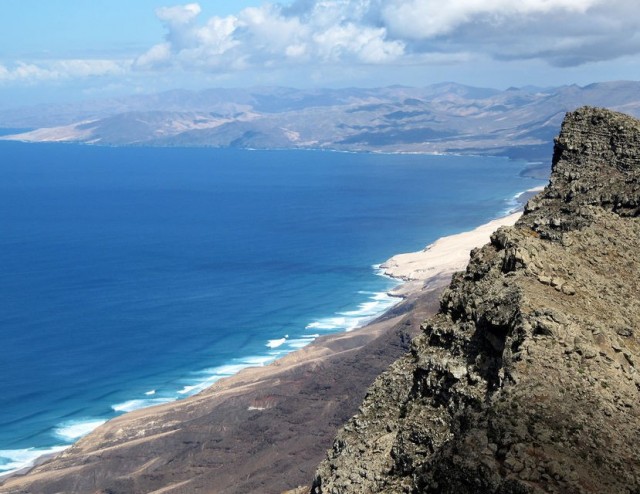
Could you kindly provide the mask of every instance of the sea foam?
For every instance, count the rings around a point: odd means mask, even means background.
[[[144,393],[144,398],[132,399],[110,406],[114,412],[123,413],[170,402],[201,392],[219,380],[236,374],[245,368],[267,365],[276,359],[306,346],[313,342],[322,333],[309,332],[296,336],[286,336],[268,340],[265,346],[270,350],[263,355],[255,355],[234,359],[229,363],[195,372],[185,379],[184,385],[178,391],[168,392],[164,391],[157,396],[158,390],[152,389]],[[374,292],[360,291],[360,295],[367,295],[367,300],[358,304],[356,309],[337,312],[332,316],[314,321],[306,325],[305,329],[311,329],[328,333],[353,330],[366,324],[381,315],[400,300],[390,296],[385,292]],[[49,449],[31,449],[0,451],[0,473],[6,474],[31,466],[38,457],[63,450],[68,446],[57,446]],[[72,442],[84,436],[107,421],[96,418],[70,421],[59,425],[54,432],[55,436],[67,442]],[[387,277],[380,269],[378,264],[372,267],[376,275]]]
[[[378,292],[360,291],[359,293],[363,295],[369,295],[368,300],[359,304],[357,309],[338,312],[332,316],[314,321],[308,324],[305,329],[324,330],[329,332],[346,331],[351,331],[357,328],[362,327],[381,315],[399,302],[400,298],[391,296],[386,292]],[[389,289],[401,282],[386,276],[378,263],[372,266],[375,274],[393,281],[390,285]]]
[[[172,398],[154,398],[152,399],[136,399],[130,400],[117,404],[111,406],[112,410],[116,412],[129,412],[140,409],[152,406],[167,403],[175,400]]]
[[[272,349],[277,348],[281,346],[287,341],[288,335],[285,336],[285,337],[278,339],[269,340],[266,345],[268,347]]]
[[[193,378],[190,383],[184,386],[178,393],[181,397],[190,396],[202,391],[222,378],[229,377],[236,374],[246,368],[263,366],[275,360],[279,355],[279,353],[274,354],[250,356],[242,358],[236,359],[231,363],[206,369],[192,373]],[[282,343],[269,348],[281,347]],[[270,340],[278,342],[281,340]]]
[[[69,447],[69,445],[61,445],[48,448],[34,448],[10,450],[0,450],[0,481],[2,476],[12,474],[26,468],[32,467],[37,459],[43,456],[59,453]]]
[[[507,206],[502,212],[499,216],[505,216],[516,212],[522,209],[524,205],[522,198],[525,194],[535,194],[543,190],[545,186],[537,186],[532,188],[518,192],[505,202],[507,202]]]
[[[293,350],[296,350],[304,347],[308,345],[313,342],[315,338],[306,338],[302,337],[300,338],[292,339],[287,342],[288,347]]]
[[[9,475],[23,469],[32,467],[37,459],[43,456],[59,453],[67,448],[75,441],[86,435],[107,421],[106,419],[88,418],[90,419],[81,419],[64,422],[53,430],[54,436],[68,444],[52,446],[47,448],[30,448],[10,450],[0,450],[0,476]]]
[[[72,442],[88,434],[95,429],[106,422],[106,419],[84,419],[74,420],[62,423],[54,430],[54,434],[59,438],[69,442]]]

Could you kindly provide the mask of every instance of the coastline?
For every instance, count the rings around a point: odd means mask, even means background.
[[[471,249],[485,244],[494,230],[501,226],[514,224],[521,213],[513,213],[484,224],[470,231],[440,238],[421,251],[395,255],[380,266],[383,274],[401,281],[399,285],[390,291],[389,295],[398,298],[398,302],[364,325],[351,331],[330,334],[317,338],[307,346],[289,353],[262,367],[247,367],[234,375],[220,380],[198,393],[180,400],[129,412],[109,421],[61,452],[39,457],[31,466],[0,476],[0,487],[16,488],[33,477],[38,478],[46,477],[51,465],[84,455],[95,448],[102,449],[106,439],[116,435],[119,443],[125,444],[134,437],[155,437],[160,432],[154,427],[149,428],[149,423],[160,423],[158,427],[163,430],[166,424],[173,424],[165,417],[192,408],[208,407],[206,401],[220,402],[232,398],[246,397],[269,382],[278,382],[283,374],[297,373],[298,368],[314,367],[348,354],[362,350],[391,332],[401,324],[406,332],[400,339],[406,343],[410,337],[416,334],[422,321],[437,310],[437,304],[440,292],[448,285],[451,275],[465,266]],[[250,412],[264,412],[272,407],[271,399],[256,401],[245,408]],[[409,327],[403,320],[407,318],[414,320],[413,327]],[[368,384],[358,391],[364,392]]]
[[[420,251],[395,255],[380,266],[384,274],[404,282],[389,293],[393,296],[403,296],[408,295],[434,280],[450,277],[455,272],[464,269],[468,261],[471,250],[489,242],[491,234],[501,226],[512,226],[518,220],[522,213],[516,212],[488,222],[472,230],[440,238]]]
[[[244,284],[244,290],[235,292],[217,287],[236,286],[236,280],[250,279],[250,276],[234,277],[232,272],[234,264],[220,264],[221,270],[215,270],[216,266],[207,263],[213,258],[203,242],[193,242],[199,262],[189,266],[189,274],[198,276],[195,283],[180,283],[185,277],[179,274],[174,280],[167,276],[159,276],[163,282],[155,284],[163,292],[164,307],[168,309],[170,324],[154,310],[145,313],[155,321],[150,327],[158,325],[159,331],[153,330],[153,334],[162,336],[151,339],[147,338],[147,324],[138,322],[131,326],[139,326],[142,331],[119,332],[118,327],[127,327],[129,322],[134,320],[139,311],[135,305],[127,302],[137,297],[134,289],[126,297],[109,288],[109,283],[96,285],[97,289],[120,300],[122,310],[114,313],[114,323],[108,324],[112,316],[98,313],[109,303],[98,302],[95,306],[94,328],[95,338],[72,338],[69,343],[87,341],[79,346],[83,349],[76,355],[87,356],[90,361],[93,355],[104,360],[107,364],[96,366],[95,373],[90,370],[78,375],[80,380],[74,388],[75,401],[79,405],[74,408],[72,399],[68,413],[62,413],[38,429],[34,428],[40,436],[31,435],[30,402],[14,399],[9,402],[16,407],[7,410],[6,415],[18,417],[21,427],[6,430],[9,440],[2,439],[7,448],[0,455],[4,470],[21,467],[46,451],[26,452],[28,448],[70,445],[84,434],[90,432],[100,420],[110,418],[133,409],[181,399],[200,391],[217,379],[231,375],[239,370],[239,366],[253,366],[265,364],[307,343],[317,336],[355,327],[362,324],[373,315],[379,316],[384,308],[377,296],[382,297],[397,284],[393,280],[373,275],[371,267],[395,253],[420,247],[440,236],[449,228],[468,229],[513,205],[515,192],[526,189],[534,184],[513,174],[514,168],[519,169],[521,163],[508,163],[502,159],[497,163],[490,159],[485,159],[478,162],[479,169],[470,170],[463,174],[455,173],[458,169],[465,171],[469,163],[466,159],[458,160],[400,159],[398,171],[388,166],[387,158],[374,158],[361,162],[358,157],[352,169],[369,173],[358,178],[352,173],[347,174],[359,187],[364,183],[363,191],[375,201],[367,205],[363,214],[346,214],[353,226],[346,235],[354,236],[354,241],[344,245],[350,252],[331,253],[330,244],[341,245],[330,239],[325,247],[325,239],[329,238],[319,223],[315,228],[303,226],[301,235],[284,240],[282,235],[269,234],[268,239],[274,238],[273,246],[276,252],[272,252],[275,264],[260,263],[258,271],[263,272],[264,285],[254,291],[258,285]],[[41,378],[30,385],[25,382],[25,388],[33,391],[34,401],[40,401],[40,406],[31,408],[35,410],[46,408],[51,404],[61,403],[67,408],[67,397],[63,396],[58,402],[51,399],[60,395],[61,386]],[[312,239],[315,235],[314,244],[304,251],[315,252],[316,246],[323,246],[318,257],[308,258],[313,272],[298,271],[295,265],[288,263],[288,250],[297,257],[296,251],[289,247],[278,247],[298,245],[301,239]],[[247,325],[242,327],[242,331],[230,332],[233,345],[226,348],[222,345],[218,347],[217,331],[223,332],[229,321],[236,321],[236,314],[247,321]],[[442,177],[446,177],[446,187],[440,187],[444,195],[427,193],[419,177],[428,178],[435,170],[442,171]],[[319,177],[327,177],[327,157],[322,153],[309,158],[312,172]],[[466,190],[464,194],[454,200],[446,213],[431,211],[430,205],[434,196],[438,204],[451,201],[448,190]],[[183,346],[185,351],[177,352],[173,350],[172,341],[174,333],[169,327],[181,328],[189,326],[188,337],[179,339],[176,343]],[[72,373],[73,359],[53,359],[54,351],[42,353],[58,371],[69,366]],[[98,384],[103,382],[116,385],[103,388],[115,391],[109,395],[93,392],[100,386],[82,386],[83,374],[87,379]],[[483,202],[477,210],[473,205],[478,183],[467,178],[476,176],[479,181],[487,186],[477,191],[478,196],[491,195],[487,203]],[[384,182],[385,177],[396,177],[402,188],[397,189],[403,199],[395,198],[396,193],[386,195],[392,189]],[[320,182],[315,181],[313,186],[323,198],[329,191],[333,196],[349,197],[340,193],[340,187],[317,188]],[[255,242],[247,241],[239,244],[240,250],[250,251],[256,249],[257,260],[262,259],[262,250]],[[351,164],[353,160],[345,157],[337,159],[328,169],[335,166],[336,173],[342,174],[345,169],[341,164]],[[37,338],[36,342],[41,343],[25,353],[38,356],[40,347],[48,348],[48,338]],[[168,353],[168,358],[156,358],[145,349],[155,345]],[[166,155],[162,151],[157,158],[169,168],[174,156],[182,156],[181,152]],[[324,287],[321,283],[307,283],[316,275],[315,270],[328,282],[336,281],[333,286]],[[194,162],[204,161],[203,165],[209,170],[208,162],[212,156],[208,153],[195,153]],[[336,223],[329,214],[321,216],[328,219],[330,231],[340,232],[342,223]],[[98,327],[113,331],[108,342],[93,344],[102,341]],[[95,155],[108,171],[115,155],[105,154],[106,160],[102,161],[102,155]],[[280,274],[292,273],[292,284],[275,282]],[[164,248],[172,242],[154,242],[171,257],[177,250]],[[258,169],[262,169],[262,162],[270,156],[260,156],[259,159],[247,159]],[[206,279],[215,272],[216,280],[220,272],[226,283],[211,283]],[[81,319],[69,317],[69,327],[81,332],[81,326],[74,321]],[[292,156],[284,156],[285,162],[291,158],[292,165],[299,159],[308,159],[294,152]],[[38,309],[53,315],[57,315],[57,308],[52,305]],[[110,270],[105,270],[104,274],[108,277],[110,272],[119,273],[118,264],[113,263]],[[219,155],[221,162],[237,157],[234,150],[230,155]],[[186,309],[197,305],[199,311],[192,313],[179,311],[180,306]],[[181,289],[179,293],[169,292],[164,288],[174,284]],[[73,153],[78,153],[87,158],[95,154],[83,154],[89,150],[69,149]],[[87,301],[92,305],[94,300],[110,300],[109,298],[88,296]],[[311,202],[324,205],[324,201],[304,199],[305,205],[311,207]],[[98,274],[91,270],[82,275],[92,280]],[[143,171],[150,173],[156,168],[155,161],[144,161],[153,164]],[[142,298],[154,293],[155,289],[151,288],[141,292]],[[343,204],[336,197],[336,201],[330,201],[328,208],[336,209],[336,204]],[[266,298],[269,293],[280,293],[271,303]],[[168,231],[167,239],[172,240],[170,232],[175,230],[162,227],[158,231]],[[113,364],[115,372],[100,374],[102,369],[110,369]],[[58,255],[62,259],[72,259],[61,250]],[[139,262],[145,263],[155,257],[144,256]],[[229,295],[236,305],[223,303]],[[127,319],[126,310],[132,310],[134,318]],[[505,172],[509,175],[502,181],[495,180],[496,176],[502,177]],[[24,228],[16,221],[16,230],[19,234]],[[76,289],[77,297],[89,292]],[[287,292],[287,286],[297,286],[297,290]],[[412,195],[406,193],[410,190],[416,194],[416,200],[410,199]],[[22,362],[16,362],[12,369],[19,369]],[[136,365],[138,353],[144,362]],[[131,334],[133,345],[125,345]],[[20,354],[18,347],[9,359]],[[383,187],[384,194],[377,194],[378,187]],[[131,377],[140,379],[118,379],[118,376]],[[305,225],[306,221],[295,221],[296,225]],[[267,306],[267,310],[263,315],[259,309]],[[172,270],[178,267],[179,262],[173,262]],[[97,346],[102,346],[105,351],[92,349]],[[221,215],[207,214],[212,219]],[[415,243],[415,239],[423,238],[423,242]],[[20,442],[12,440],[12,436],[17,436]],[[190,330],[193,325],[199,325],[198,329]],[[196,345],[199,340],[205,342],[200,346]],[[210,351],[204,349],[205,344],[210,346]],[[187,177],[181,170],[178,175]],[[114,235],[113,239],[126,238]],[[362,230],[358,224],[367,225]],[[280,269],[280,263],[288,269]],[[397,298],[389,302],[397,304]],[[434,165],[421,166],[426,162]],[[360,200],[356,205],[366,204]],[[61,280],[66,279],[61,271]],[[366,308],[366,317],[361,317]],[[113,233],[122,229],[118,226]],[[251,228],[242,230],[250,233]],[[211,327],[216,333],[208,332]],[[403,219],[408,212],[411,216]],[[29,296],[22,300],[32,300]],[[23,320],[28,321],[28,313]],[[118,150],[118,156],[124,151]],[[38,286],[50,286],[45,283]],[[189,314],[185,320],[183,314]],[[47,171],[42,176],[49,176]],[[253,261],[244,265],[250,266]],[[15,177],[20,178],[22,172]],[[45,298],[44,303],[51,298]]]
[[[544,189],[543,185],[519,192],[513,199],[520,206],[510,211],[505,215],[489,221],[471,230],[439,238],[420,251],[399,254],[395,255],[379,266],[384,275],[403,281],[400,285],[389,292],[389,295],[402,297],[444,278],[449,279],[457,271],[463,270],[467,264],[471,250],[482,246],[489,242],[491,234],[502,226],[513,226],[522,215],[523,207],[530,198]]]

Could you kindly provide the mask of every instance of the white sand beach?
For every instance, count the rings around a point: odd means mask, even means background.
[[[480,247],[489,242],[491,234],[501,226],[513,226],[522,213],[518,212],[496,219],[469,231],[440,238],[420,251],[395,255],[380,266],[385,275],[406,281],[390,293],[396,296],[405,296],[419,289],[429,280],[452,276],[454,272],[464,269],[468,262],[471,250]]]

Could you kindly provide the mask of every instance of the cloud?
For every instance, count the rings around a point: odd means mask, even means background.
[[[201,7],[196,3],[192,3],[186,5],[170,7],[161,7],[156,10],[156,15],[160,20],[169,24],[180,25],[188,24],[194,21],[201,12]]]
[[[156,14],[168,30],[164,42],[154,46],[136,60],[135,66],[140,69],[154,69],[168,64],[185,69],[204,68],[211,70],[223,70],[260,67],[287,66],[303,63],[345,63],[378,64],[396,60],[404,55],[404,44],[402,40],[388,39],[386,27],[371,25],[363,22],[363,15],[367,13],[368,2],[338,1],[324,1],[308,2],[308,6],[298,5],[298,13],[279,4],[266,4],[260,7],[247,8],[232,16],[222,17],[215,16],[200,24],[195,22],[200,9],[194,4],[157,10]],[[157,56],[161,51],[164,56]]]
[[[437,11],[429,2],[395,0],[382,10],[391,36],[404,37],[411,51],[473,49],[499,60],[540,59],[554,66],[576,66],[592,62],[611,60],[627,55],[640,54],[640,45],[637,34],[640,27],[640,19],[634,13],[637,7],[629,0],[525,0],[518,2],[508,2],[504,0],[471,1],[452,0]]]
[[[136,59],[136,64],[139,66],[148,67],[152,66],[159,67],[169,63],[172,55],[172,47],[170,43],[166,42],[155,45],[145,53]]]
[[[450,34],[460,27],[479,22],[487,25],[490,30],[499,29],[502,24],[507,24],[519,19],[531,19],[531,16],[542,15],[546,16],[559,12],[567,12],[577,15],[581,15],[600,0],[519,0],[515,2],[511,0],[450,0],[446,2],[437,2],[421,0],[391,0],[381,10],[383,18],[394,35],[413,39],[426,39]]]
[[[382,63],[396,60],[404,54],[404,43],[397,41],[385,41],[385,30],[381,28],[364,28],[349,22],[349,24],[333,26],[322,32],[314,35],[313,39],[316,45],[316,50],[322,60],[338,62],[346,56],[351,55],[357,60],[364,63]]]
[[[164,7],[156,9],[156,15],[162,22],[168,30],[167,38],[167,42],[177,49],[182,49],[187,48],[197,42],[194,38],[193,31],[196,27],[195,22],[201,12],[201,7],[196,2],[182,6]]]
[[[63,80],[67,79],[112,76],[121,75],[129,71],[131,61],[98,60],[94,59],[70,59],[68,60],[61,60],[25,63],[19,62],[9,67],[0,64],[0,82],[22,82],[31,83],[43,81]]]
[[[258,68],[333,65],[338,64],[363,65],[441,63],[451,63],[475,56],[506,60],[541,59],[555,66],[571,66],[606,60],[640,53],[640,20],[636,13],[636,0],[469,0],[450,0],[443,2],[432,0],[298,0],[288,5],[276,3],[244,9],[232,16],[204,19],[198,3],[158,9],[155,13],[167,30],[166,38],[136,59],[134,67],[143,71],[168,67],[219,72]]]
[[[292,73],[334,74],[337,67],[341,74],[356,70],[362,72],[380,67],[417,68],[466,65],[475,61],[493,59],[501,62],[541,60],[553,67],[574,67],[640,54],[640,17],[636,13],[636,0],[469,0],[449,0],[443,3],[432,0],[296,0],[290,3],[266,3],[261,6],[242,9],[233,15],[204,17],[200,4],[194,3],[159,8],[154,12],[166,31],[164,38],[132,60],[87,59],[22,61],[0,66],[0,82],[33,82],[129,75],[165,71],[169,74],[203,72],[215,77],[226,77],[242,71],[265,74],[267,69],[288,70]]]

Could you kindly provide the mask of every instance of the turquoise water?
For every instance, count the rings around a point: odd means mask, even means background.
[[[0,142],[0,335],[3,343],[0,364],[0,472],[16,469],[42,453],[69,444],[105,420],[122,412],[187,396],[247,365],[262,365],[313,340],[318,335],[349,329],[363,323],[395,302],[384,294],[395,282],[376,274],[375,266],[398,252],[417,250],[441,236],[473,228],[511,209],[515,194],[541,183],[518,175],[526,163],[483,157],[353,154],[309,151],[260,151],[160,148],[116,148]]]

